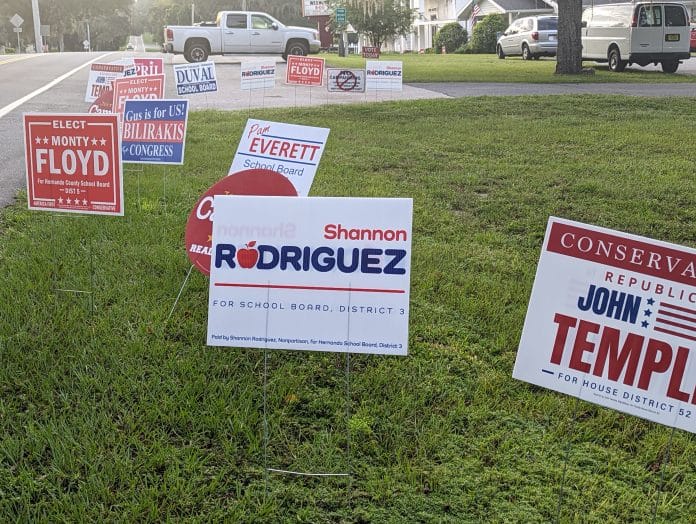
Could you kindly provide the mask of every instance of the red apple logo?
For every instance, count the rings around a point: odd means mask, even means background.
[[[259,257],[259,253],[257,249],[251,249],[256,245],[256,241],[251,241],[245,244],[245,248],[238,249],[236,255],[237,261],[240,267],[245,268],[250,268],[254,267],[257,262]]]

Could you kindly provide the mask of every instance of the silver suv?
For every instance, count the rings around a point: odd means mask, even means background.
[[[526,60],[537,59],[541,56],[555,56],[557,51],[557,26],[558,20],[557,16],[534,16],[517,19],[507,28],[497,41],[496,50],[497,55],[501,60],[507,56],[520,55]]]

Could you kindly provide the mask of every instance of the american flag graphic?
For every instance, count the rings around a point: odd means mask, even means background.
[[[660,332],[692,341],[696,341],[696,310],[664,302],[660,302],[655,319],[654,331]]]

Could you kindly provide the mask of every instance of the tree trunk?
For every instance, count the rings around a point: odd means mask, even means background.
[[[556,74],[578,74],[582,72],[582,62],[581,58],[582,54],[581,34],[582,0],[558,0],[558,40]]]

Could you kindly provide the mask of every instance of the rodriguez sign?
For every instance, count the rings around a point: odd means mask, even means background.
[[[209,300],[208,345],[402,355],[407,355],[410,278],[412,205],[411,199],[307,198],[216,196],[214,201],[213,238]]]
[[[550,218],[513,374],[516,378],[659,423],[696,433],[696,250],[611,230],[555,218]]]

